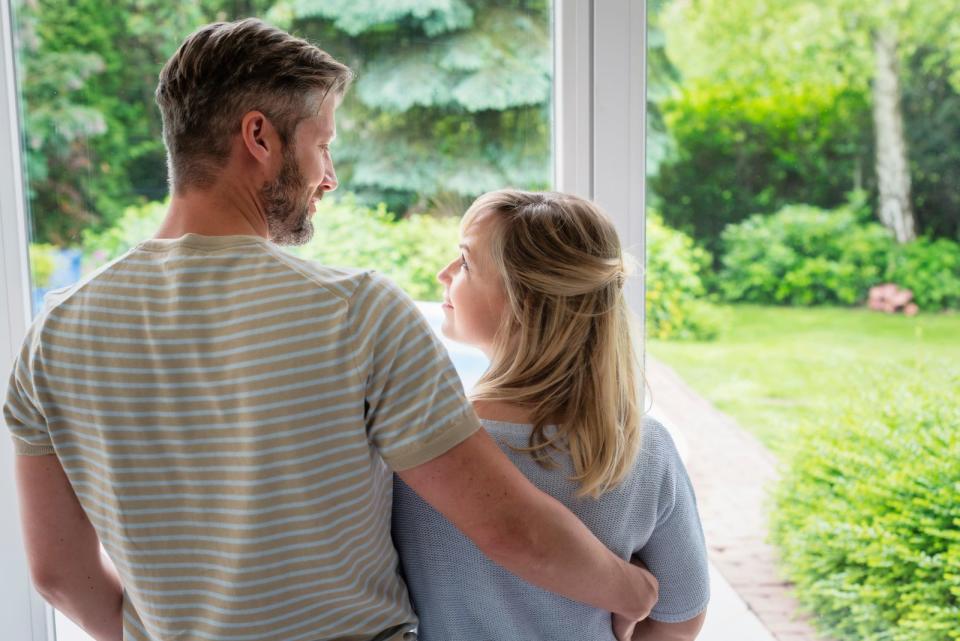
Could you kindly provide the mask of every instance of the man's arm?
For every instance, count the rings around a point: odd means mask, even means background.
[[[491,560],[531,583],[571,599],[619,614],[634,621],[645,618],[657,600],[657,583],[653,575],[620,559],[604,546],[579,519],[560,503],[537,489],[507,458],[484,429],[480,429],[466,440],[429,462],[398,473],[402,480],[474,542]]]
[[[639,623],[636,627],[631,641],[694,641],[702,627],[706,615],[705,611],[695,617],[684,622],[672,623],[659,622],[649,618]]]
[[[98,641],[122,641],[122,587],[116,571],[109,559],[102,555],[96,533],[78,501],[58,460],[55,455],[33,456],[18,455],[14,464],[26,551],[34,585],[44,598]]]

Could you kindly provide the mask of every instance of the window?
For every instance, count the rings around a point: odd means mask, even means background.
[[[476,9],[469,19],[463,11],[435,12],[424,18],[324,14],[322,9],[303,10],[307,3],[205,2],[194,8],[157,2],[109,3],[95,9],[61,2],[1,2],[0,80],[4,89],[0,113],[0,235],[3,245],[2,282],[6,303],[3,362],[9,366],[44,289],[68,283],[152,232],[166,194],[159,124],[152,98],[153,78],[174,47],[197,23],[255,13],[316,41],[364,72],[340,111],[338,159],[343,196],[333,205],[380,218],[443,220],[438,214],[459,214],[475,193],[508,184],[534,189],[557,188],[597,199],[617,220],[626,243],[643,259],[643,4],[620,0],[597,3],[568,0],[461,4]],[[38,641],[54,629],[42,604],[30,591],[16,519],[4,519],[0,529],[4,566],[13,568],[0,588],[3,617],[13,637]],[[476,44],[508,64],[474,67],[457,46],[457,39]],[[0,510],[14,514],[14,490],[8,474],[0,485]],[[430,272],[410,274],[411,288],[422,287],[420,298],[430,298]],[[523,83],[503,85],[497,67]],[[326,261],[338,247],[316,250],[315,257]],[[6,436],[0,438],[2,455],[12,457]],[[363,263],[366,257],[346,255],[339,262]],[[377,216],[376,205],[382,201],[388,214]],[[57,623],[64,639],[71,627]]]

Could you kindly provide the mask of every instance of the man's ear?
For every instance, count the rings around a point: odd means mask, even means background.
[[[241,138],[245,149],[256,162],[270,166],[280,154],[281,150],[280,138],[275,128],[271,122],[261,111],[250,111],[243,116],[241,123]]]

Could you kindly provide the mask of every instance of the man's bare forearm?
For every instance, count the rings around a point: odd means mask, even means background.
[[[103,555],[95,530],[81,506],[56,456],[52,455],[32,456],[18,455],[14,461],[25,546],[32,577],[37,590],[55,607],[77,623],[97,641],[122,641],[122,588],[117,572],[110,560]]]
[[[96,641],[122,641],[122,587],[116,571],[109,559],[98,553],[95,559],[80,559],[61,568],[60,572],[38,587],[46,600],[54,607],[76,623]]]
[[[653,620],[648,618],[637,625],[631,641],[694,641],[701,630],[705,617],[705,612],[687,621],[676,623],[666,623]]]
[[[571,599],[636,620],[647,616],[657,600],[658,586],[652,574],[619,558],[601,543],[586,526],[558,501],[546,495],[542,495],[536,513],[525,513],[522,518],[523,535],[515,537],[516,545],[496,547],[488,553],[494,561],[533,584]]]

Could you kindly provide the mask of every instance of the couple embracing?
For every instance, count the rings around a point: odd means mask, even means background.
[[[29,563],[37,590],[99,641],[285,641],[422,639],[427,641],[695,639],[709,595],[705,548],[692,488],[668,432],[642,414],[642,377],[624,295],[625,257],[610,219],[591,203],[571,195],[502,190],[479,197],[462,219],[460,247],[438,276],[445,289],[443,332],[485,351],[491,363],[468,400],[441,344],[405,293],[374,271],[330,267],[292,257],[277,246],[309,241],[316,201],[338,186],[331,153],[337,107],[351,80],[351,71],[315,46],[250,18],[205,26],[187,38],[162,70],[156,96],[162,113],[172,192],[170,210],[156,235],[76,285],[54,294],[31,328],[12,372],[4,413],[16,447],[16,476]]]

